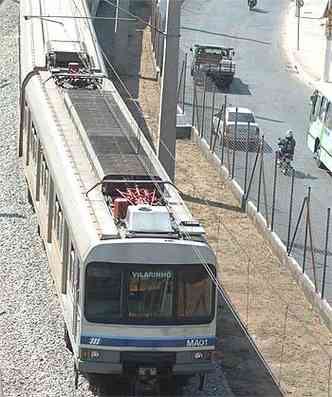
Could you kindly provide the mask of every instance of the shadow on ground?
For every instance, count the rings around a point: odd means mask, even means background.
[[[220,365],[231,390],[236,397],[282,397],[283,395],[280,390],[261,356],[253,343],[248,338],[248,334],[242,326],[237,317],[233,314],[232,310],[225,299],[221,297],[218,302],[219,306],[219,310],[217,326],[217,333],[218,339],[217,354],[221,355]]]

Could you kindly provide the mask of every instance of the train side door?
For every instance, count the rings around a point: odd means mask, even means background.
[[[67,282],[67,291],[69,291],[71,303],[71,312],[70,314],[71,318],[71,322],[72,334],[76,340],[78,328],[78,310],[80,291],[80,276],[79,259],[77,255],[73,246],[71,246],[70,253],[68,273]]]
[[[80,332],[79,326],[80,322],[80,313],[79,309],[80,299],[80,267],[78,258],[77,258],[75,263],[74,280],[74,288],[73,295],[74,293],[73,312],[73,316],[72,320],[73,324],[73,336],[74,334],[76,339]],[[76,342],[79,343],[79,341]]]

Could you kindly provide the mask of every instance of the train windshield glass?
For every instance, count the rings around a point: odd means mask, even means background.
[[[175,275],[173,271],[129,271],[128,290],[128,315],[129,319],[171,319],[173,314],[173,308]]]
[[[214,287],[205,269],[199,265],[176,266],[171,270],[163,266],[157,269],[154,267],[152,272],[147,266],[121,265],[99,263],[92,263],[87,267],[86,278],[85,313],[87,321],[107,323],[144,323],[148,322],[165,323],[194,323],[211,322],[214,312]]]
[[[91,321],[98,322],[104,322],[105,319],[109,318],[116,319],[120,319],[121,315],[121,287],[123,275],[121,271],[114,268],[105,263],[88,265],[87,272],[86,305],[86,311],[91,319]]]

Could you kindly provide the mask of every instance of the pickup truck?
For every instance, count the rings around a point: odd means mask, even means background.
[[[193,56],[191,70],[191,74],[196,81],[204,80],[204,75],[213,79],[218,86],[229,87],[233,80],[235,72],[235,64],[232,59],[235,53],[234,49],[229,47],[208,46],[195,44],[191,49]]]

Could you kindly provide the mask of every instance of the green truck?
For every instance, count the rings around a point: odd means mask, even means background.
[[[191,69],[191,74],[195,81],[204,81],[205,75],[215,81],[218,86],[225,87],[229,87],[233,80],[235,72],[235,62],[232,60],[235,53],[234,49],[229,47],[223,47],[207,45],[200,45],[196,44],[190,49],[193,55]]]

